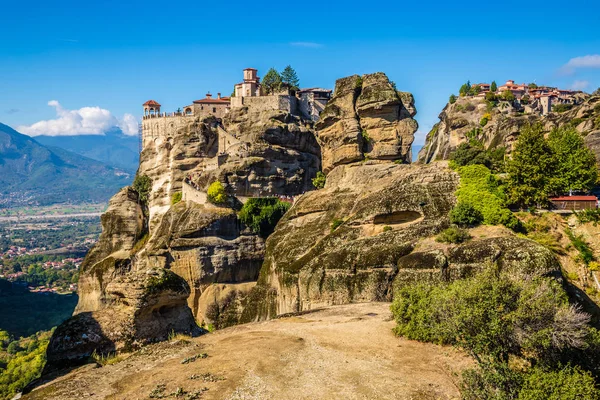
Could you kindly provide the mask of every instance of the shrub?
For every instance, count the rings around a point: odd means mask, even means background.
[[[453,94],[449,96],[449,102],[450,104],[454,104],[456,102],[457,98],[458,97]]]
[[[573,108],[573,104],[557,104],[551,107],[553,112],[562,113],[567,111]]]
[[[171,198],[171,205],[174,205],[178,203],[182,200],[182,192],[174,192]]]
[[[483,216],[481,212],[476,209],[471,204],[463,202],[459,202],[450,212],[450,218],[451,222],[457,225],[462,226],[474,226],[480,224],[483,220]]]
[[[511,102],[515,100],[515,96],[514,95],[510,90],[505,90],[501,95],[501,97],[503,100]]]
[[[148,199],[148,195],[151,191],[152,183],[151,179],[146,175],[136,175],[136,176],[132,185],[133,189],[138,193],[139,202],[146,203]]]
[[[579,258],[583,261],[586,266],[591,262],[595,260],[593,252],[585,240],[582,235],[575,235],[570,229],[566,229],[565,232],[568,237],[573,245],[579,253]]]
[[[485,113],[487,114],[484,114],[480,121],[480,125],[483,127],[487,125],[487,124],[491,119],[491,114],[489,113]]]
[[[600,393],[590,372],[582,370],[580,367],[567,366],[563,368],[555,371],[539,368],[535,368],[528,374],[519,393],[518,400],[577,400],[581,399],[592,400],[596,400],[600,399]]]
[[[441,232],[436,238],[436,241],[444,243],[450,243],[457,244],[462,243],[470,239],[471,235],[465,230],[461,229],[457,227],[450,227]]]
[[[336,229],[344,223],[344,219],[334,218],[331,224],[331,232],[335,231]]]
[[[254,232],[263,237],[268,237],[274,230],[278,222],[291,206],[288,202],[283,202],[276,198],[249,198],[238,214],[239,219]]]
[[[214,204],[222,204],[226,202],[227,198],[226,192],[224,187],[221,182],[215,180],[209,187],[207,192],[207,196],[209,201]]]
[[[323,189],[326,183],[326,176],[322,171],[318,171],[315,178],[312,179],[312,182],[313,186],[317,189]]]
[[[383,232],[393,231],[391,230],[393,230],[391,226],[386,225],[386,226],[383,227]]]

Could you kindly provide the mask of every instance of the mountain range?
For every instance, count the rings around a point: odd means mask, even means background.
[[[130,170],[115,168],[95,160],[57,147],[44,145],[32,138],[22,134],[6,125],[0,123],[0,206],[35,204],[43,205],[63,202],[106,201],[120,188],[129,184],[133,176]]]
[[[139,142],[137,136],[125,135],[120,129],[116,128],[107,132],[103,135],[52,136],[47,136],[43,135],[34,137],[36,141],[43,145],[57,147],[64,149],[69,151],[126,171],[134,174],[138,166],[139,158]]]

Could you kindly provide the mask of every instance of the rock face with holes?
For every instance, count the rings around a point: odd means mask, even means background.
[[[355,163],[336,167],[330,172],[324,189],[304,194],[279,223],[275,232],[267,241],[267,252],[258,285],[265,294],[264,303],[258,309],[259,317],[316,308],[321,306],[361,301],[390,301],[392,294],[391,287],[398,270],[398,261],[412,252],[418,240],[436,234],[449,224],[447,216],[455,201],[453,194],[458,184],[458,175],[440,165],[421,167],[388,163]]]
[[[413,96],[409,93],[397,91],[384,73],[375,73],[361,76],[356,75],[340,79],[336,83],[334,95],[321,114],[316,126],[317,130],[317,138],[321,147],[322,155],[323,171],[327,173],[336,166],[358,161],[363,159],[394,160],[411,163],[410,150],[418,124],[413,118],[416,113]]]

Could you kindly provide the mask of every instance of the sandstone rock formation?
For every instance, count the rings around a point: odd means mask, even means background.
[[[361,76],[355,75],[337,80],[334,94],[322,113],[316,125],[317,131],[317,138],[321,147],[323,171],[327,173],[336,166],[364,159],[397,160],[404,162],[411,162],[410,148],[418,125],[412,117],[416,114],[413,96],[409,93],[397,91],[384,73],[376,73]]]
[[[475,138],[481,141],[486,149],[504,147],[509,155],[520,131],[525,125],[540,123],[544,128],[548,132],[557,127],[569,125],[575,127],[585,138],[586,143],[592,150],[600,162],[600,96],[589,96],[581,95],[584,101],[567,112],[559,113],[551,113],[546,116],[542,116],[538,114],[525,114],[521,113],[507,102],[503,101],[499,102],[497,106],[490,109],[483,98],[475,97],[459,97],[454,104],[447,104],[439,116],[440,122],[434,126],[427,136],[426,141],[418,156],[418,162],[427,163],[437,160],[447,160],[459,145]],[[487,113],[491,119],[483,128],[480,123],[482,119]]]
[[[258,319],[274,315],[307,310],[330,305],[369,301],[390,301],[394,290],[402,285],[425,281],[436,282],[469,276],[493,263],[517,277],[528,278],[544,275],[560,276],[560,266],[550,251],[532,241],[512,237],[487,239],[467,243],[458,247],[428,249],[419,244],[449,225],[448,214],[455,201],[453,194],[458,184],[458,175],[438,163],[429,166],[356,163],[336,167],[330,172],[324,189],[305,194],[284,217],[268,240],[265,260],[256,291],[262,291],[264,298],[254,310]]]

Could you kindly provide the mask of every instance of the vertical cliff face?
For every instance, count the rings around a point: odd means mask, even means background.
[[[412,117],[416,114],[413,97],[410,93],[398,92],[384,73],[376,73],[362,76],[356,75],[340,79],[336,83],[334,95],[323,111],[317,124],[317,139],[321,146],[323,170],[327,173],[336,166],[365,159],[386,160],[397,160],[409,163],[411,159],[410,150],[418,124]]]

